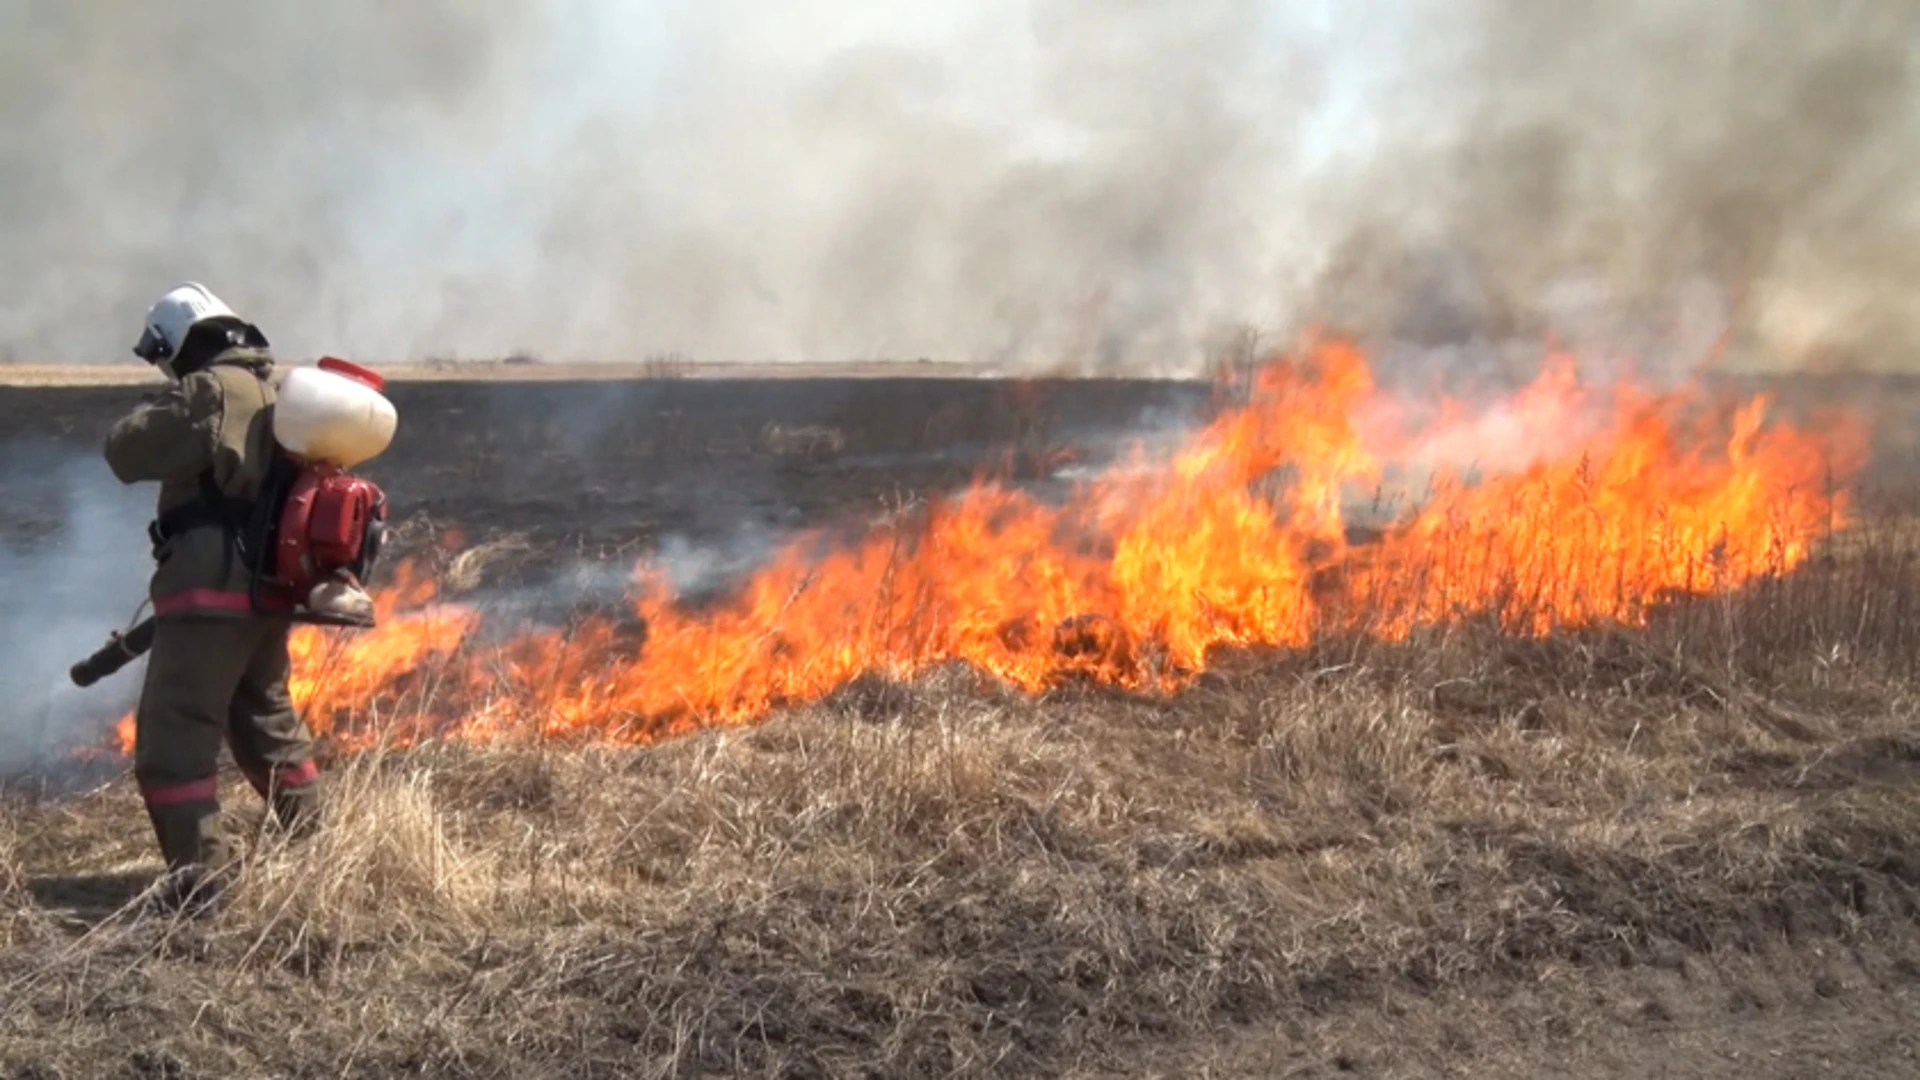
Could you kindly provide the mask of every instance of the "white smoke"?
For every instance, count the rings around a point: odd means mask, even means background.
[[[6,543],[0,546],[0,694],[7,704],[0,712],[0,774],[43,767],[76,748],[96,744],[137,701],[142,660],[88,689],[73,687],[68,668],[104,644],[110,631],[125,628],[145,598],[152,565],[144,529],[152,513],[153,488],[119,486],[99,457],[35,443],[0,444],[0,492],[6,493]]]
[[[24,1],[0,7],[0,245],[0,350],[22,359],[125,359],[140,310],[175,279],[200,278],[257,320],[290,356],[337,350],[380,361],[437,354],[631,360],[672,351],[707,360],[953,359],[1026,367],[1187,369],[1226,325],[1284,328],[1313,317],[1423,341],[1535,335],[1570,303],[1625,319],[1634,335],[1697,365],[1663,328],[1703,309],[1676,294],[1705,287],[1725,318],[1792,362],[1898,363],[1920,332],[1911,293],[1920,224],[1911,176],[1920,146],[1910,68],[1919,15],[1911,5],[1814,2],[1433,0],[1355,6],[1264,0],[977,0],[949,3],[613,0],[294,4],[291,0],[217,0],[192,6]]]

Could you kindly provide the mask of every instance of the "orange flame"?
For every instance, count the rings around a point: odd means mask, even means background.
[[[296,635],[294,695],[317,729],[348,741],[523,733],[643,741],[709,724],[750,722],[783,705],[818,699],[865,673],[902,677],[960,660],[1030,692],[1080,677],[1141,691],[1174,691],[1205,670],[1218,647],[1299,647],[1328,632],[1393,638],[1460,617],[1491,617],[1510,633],[1541,634],[1605,622],[1642,624],[1662,601],[1739,586],[1799,566],[1824,534],[1847,523],[1850,500],[1829,482],[1864,463],[1864,439],[1849,425],[1819,434],[1768,423],[1765,397],[1722,410],[1698,394],[1586,387],[1570,361],[1556,357],[1532,386],[1487,410],[1442,402],[1430,424],[1409,425],[1410,406],[1378,392],[1362,352],[1347,343],[1320,341],[1259,371],[1244,405],[1224,411],[1163,463],[1144,453],[1054,504],[987,478],[921,514],[840,543],[823,533],[789,544],[720,606],[696,609],[674,597],[658,567],[637,569],[634,606],[648,633],[637,647],[604,620],[477,645],[478,612],[433,603],[429,583],[410,573],[383,595],[382,626],[356,635],[305,629]],[[1431,471],[1428,498],[1369,544],[1349,541],[1346,496],[1360,486],[1381,486],[1393,470]],[[1463,459],[1488,450],[1520,467],[1476,482],[1463,471]]]
[[[309,719],[317,734],[352,734],[333,730],[332,718],[360,714],[401,697],[410,682],[417,682],[434,658],[451,655],[478,624],[478,613],[460,606],[433,604],[433,583],[412,563],[398,567],[394,583],[376,593],[376,627],[348,635],[312,626],[296,626],[287,644],[292,667],[288,689],[294,703]],[[132,754],[136,742],[135,716],[127,714],[116,723],[113,739],[123,754]]]

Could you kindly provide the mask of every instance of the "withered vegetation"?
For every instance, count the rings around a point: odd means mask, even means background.
[[[230,909],[199,925],[138,915],[138,895],[156,869],[136,796],[125,781],[57,801],[16,795],[0,825],[0,1055],[19,1076],[940,1076],[1274,1069],[1235,1046],[1314,1043],[1310,1023],[1387,1001],[1444,1002],[1488,986],[1541,986],[1549,974],[1802,959],[1852,947],[1910,993],[1920,889],[1920,730],[1915,724],[1915,535],[1902,517],[1883,516],[1789,578],[1663,611],[1647,626],[1520,640],[1474,624],[1435,629],[1403,643],[1325,641],[1303,654],[1221,656],[1218,671],[1170,701],[1074,686],[1031,700],[954,669],[903,686],[873,680],[755,727],[718,729],[646,748],[448,743],[330,761],[330,828],[298,847],[258,833]],[[1425,1032],[1411,1020],[1365,1050],[1310,1060],[1336,1073],[1426,1048],[1448,1067],[1496,1066],[1497,1049],[1461,1035],[1461,1011]],[[1548,1032],[1590,1028],[1589,1002],[1548,1016]],[[260,820],[244,784],[225,788],[240,823]]]

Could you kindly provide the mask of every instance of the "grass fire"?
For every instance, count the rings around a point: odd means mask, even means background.
[[[153,862],[125,779],[78,791],[9,785],[0,856],[0,1060],[48,1075],[337,1071],[370,1075],[1332,1075],[1710,1072],[1731,1053],[1762,1054],[1786,1075],[1825,1060],[1895,1076],[1911,1061],[1906,1009],[1920,972],[1914,562],[1900,417],[1920,413],[1899,381],[1650,384],[1544,348],[1532,378],[1446,397],[1385,378],[1359,346],[1322,336],[1201,385],[1092,380],[1017,383],[921,377],[392,382],[403,437],[373,466],[402,513],[375,629],[299,631],[292,692],[322,735],[327,827],[304,841],[271,831],[241,776],[222,781],[248,846],[239,886],[219,917],[186,924],[141,913]],[[4,390],[24,424],[85,433],[122,408],[123,391],[90,387]],[[768,424],[838,432],[836,454],[793,463],[765,447]],[[592,433],[557,422],[589,401],[616,405]],[[300,1017],[293,1041],[255,1034],[267,1013]],[[113,746],[69,765],[109,771]],[[745,547],[725,530],[768,521]]]
[[[267,3],[0,3],[0,953],[0,1080],[252,1078],[1405,1078],[1920,1077],[1920,3],[1418,0],[1390,3],[1135,0]]]
[[[635,570],[632,610],[647,632],[641,645],[606,619],[469,646],[482,612],[437,598],[410,567],[383,598],[384,625],[370,634],[304,630],[297,646],[296,695],[312,717],[343,741],[524,734],[642,742],[708,725],[756,721],[775,708],[812,704],[861,677],[906,681],[956,663],[1030,693],[1082,681],[1165,695],[1192,684],[1223,650],[1296,649],[1327,638],[1403,639],[1419,631],[1477,621],[1526,637],[1603,625],[1642,626],[1663,604],[1727,593],[1795,571],[1852,519],[1847,482],[1862,463],[1865,433],[1846,419],[1817,431],[1771,422],[1765,396],[1718,403],[1687,391],[1652,393],[1625,381],[1601,388],[1580,382],[1569,357],[1551,357],[1536,382],[1477,411],[1445,401],[1422,423],[1407,417],[1408,403],[1377,391],[1364,354],[1346,342],[1318,340],[1258,368],[1243,397],[1159,460],[1140,449],[1051,502],[992,475],[854,535],[822,530],[787,543],[722,602],[689,608],[645,561]],[[1355,492],[1383,492],[1393,471],[1432,457],[1492,415],[1518,426],[1530,448],[1549,452],[1473,482],[1458,461],[1426,462],[1418,500],[1364,543],[1351,540],[1346,504]]]

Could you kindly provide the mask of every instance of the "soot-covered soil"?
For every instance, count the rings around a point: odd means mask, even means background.
[[[131,919],[121,906],[154,872],[144,821],[125,781],[79,797],[0,793],[0,1076],[1616,1076],[1920,1075],[1920,746],[1907,607],[1873,600],[1914,585],[1886,547],[1832,576],[1637,632],[1518,644],[1467,632],[1393,646],[1339,646],[1224,672],[1171,703],[1082,689],[1030,701],[943,671],[909,687],[863,685],[762,726],[625,750],[447,745],[338,763],[334,829],[308,848],[264,838],[237,907],[202,928]],[[1036,476],[1204,408],[1205,388],[1156,383],[1011,384],[935,379],[395,385],[402,437],[370,470],[420,536],[455,526],[476,542],[515,533],[535,566],[596,552],[618,558],[672,535],[692,544],[834,519],[959,482],[995,460]],[[0,412],[15,443],[86,455],[136,390],[0,390]],[[33,490],[52,474],[17,474],[0,508],[8,543],[60,543]],[[766,424],[837,429],[831,454],[772,453]],[[1879,476],[1899,480],[1899,445],[1888,444]]]
[[[965,378],[798,378],[755,380],[693,379],[507,382],[397,381],[388,390],[402,419],[392,448],[361,471],[387,489],[397,516],[457,527],[476,541],[497,533],[519,532],[544,549],[588,554],[626,550],[672,535],[699,540],[820,523],[903,496],[962,484],[981,469],[1011,468],[1018,476],[1058,468],[1068,444],[1097,455],[1130,434],[1163,430],[1195,416],[1208,402],[1208,388],[1182,383],[1120,380],[1003,382]],[[0,388],[0,428],[8,441],[95,456],[101,435],[142,392],[135,387]],[[43,535],[55,526],[43,512],[48,500],[13,498],[0,511],[0,532],[13,537]]]

